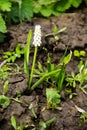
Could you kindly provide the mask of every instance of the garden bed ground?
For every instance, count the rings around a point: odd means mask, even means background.
[[[45,121],[51,119],[52,117],[56,117],[56,121],[54,123],[47,127],[47,130],[86,130],[87,128],[87,119],[81,126],[80,121],[80,113],[76,110],[75,105],[76,105],[83,109],[87,112],[87,95],[85,95],[82,91],[77,88],[76,90],[77,96],[74,96],[72,100],[71,101],[67,95],[63,92],[62,96],[62,100],[60,105],[63,109],[61,111],[57,110],[47,110],[46,107],[46,101],[45,90],[47,86],[45,82],[37,87],[33,92],[29,93],[27,91],[27,79],[26,75],[22,72],[20,74],[11,76],[12,77],[8,77],[9,85],[9,89],[7,95],[8,96],[12,97],[16,97],[17,96],[17,92],[18,90],[21,94],[20,99],[23,103],[24,104],[18,103],[12,100],[11,103],[8,108],[4,110],[0,107],[0,130],[13,130],[10,121],[11,116],[13,115],[16,117],[18,125],[20,120],[22,121],[23,125],[30,124],[30,126],[25,130],[33,130],[34,127],[35,129],[36,130],[40,130],[39,122],[41,121]],[[8,28],[7,38],[5,43],[0,44],[0,55],[2,56],[3,52],[6,51],[13,51],[18,43],[21,43],[21,47],[24,47],[29,29],[34,29],[34,25],[39,24],[41,25],[42,29],[42,45],[39,50],[38,53],[37,61],[40,61],[44,65],[46,61],[47,57],[48,52],[49,53],[51,57],[53,63],[58,64],[59,60],[63,55],[66,48],[67,46],[69,51],[70,50],[78,49],[87,51],[87,9],[83,9],[75,12],[62,14],[60,17],[51,17],[47,19],[43,18],[35,18],[30,22],[26,22],[26,21],[18,25],[14,25],[9,27]],[[53,26],[54,24],[58,26],[60,30],[63,26],[68,28],[62,33],[58,35],[60,39],[59,40],[58,42],[52,37],[45,38],[45,35],[52,32]],[[69,74],[72,71],[77,72],[77,65],[79,61],[77,58],[73,57],[72,58],[66,69]],[[28,107],[31,102],[35,108],[35,112],[37,116],[36,120]],[[23,58],[17,60],[18,65],[21,67],[23,66]],[[31,59],[30,61],[32,62],[33,51],[33,47],[31,50]],[[0,78],[0,87],[3,87],[3,82]],[[48,50],[44,50],[43,48],[44,47]],[[31,68],[31,64],[30,62],[30,66]]]

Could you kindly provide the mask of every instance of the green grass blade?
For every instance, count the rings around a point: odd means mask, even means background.
[[[30,47],[32,35],[32,30],[30,30],[28,34],[27,41],[26,45],[24,49],[24,71],[27,75],[29,78],[29,69],[28,65],[29,61]]]
[[[60,71],[62,70],[60,69],[56,70],[55,70],[47,73],[42,76],[31,88],[32,91],[34,89],[41,84],[46,78],[55,74],[59,72]]]
[[[65,76],[65,66],[63,65],[57,79],[57,89],[60,93],[61,92],[63,83]]]

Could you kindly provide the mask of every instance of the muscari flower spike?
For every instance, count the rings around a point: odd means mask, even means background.
[[[40,25],[36,25],[35,28],[34,34],[33,43],[32,43],[36,48],[36,46],[40,46],[41,44],[41,26]]]

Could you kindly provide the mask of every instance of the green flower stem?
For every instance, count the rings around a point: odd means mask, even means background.
[[[42,76],[31,88],[31,90],[35,89],[38,85],[42,83],[46,78],[59,72],[60,71],[62,70],[60,69],[56,70],[55,70],[47,73]]]
[[[30,77],[28,89],[30,90],[31,88],[30,89],[31,85],[33,76],[33,73],[35,65],[36,58],[37,54],[38,46],[35,47],[35,48],[33,61],[32,66]]]

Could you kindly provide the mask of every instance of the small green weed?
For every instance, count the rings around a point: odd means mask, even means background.
[[[87,89],[87,85],[85,84],[87,80],[87,62],[86,60],[84,64],[82,61],[83,60],[81,60],[78,66],[79,72],[76,74],[73,73],[75,72],[71,72],[71,75],[70,75],[66,77],[67,85],[68,87],[69,85],[74,88],[78,85],[81,90],[86,94],[87,94],[86,89]]]
[[[11,116],[11,124],[15,130],[23,130],[23,126],[21,122],[20,123],[19,127],[18,125],[17,127],[16,118],[13,116]]]
[[[4,95],[7,93],[8,89],[8,81],[5,81],[4,84],[3,89],[0,91],[2,91],[2,95],[0,95],[0,104],[2,107],[4,109],[8,107],[10,103],[10,98]]]
[[[74,89],[76,86],[77,76],[73,73],[75,72],[71,72],[71,75],[66,78],[67,84],[68,87],[69,85],[73,87]]]
[[[80,124],[84,124],[85,121],[87,121],[87,112],[83,112],[80,116]]]
[[[50,88],[46,88],[46,92],[47,104],[47,109],[52,109],[50,108],[55,109],[56,109],[58,104],[61,102],[61,98],[60,100],[61,97],[59,93],[58,95],[58,91],[56,89]]]
[[[20,67],[15,63],[14,63],[16,59],[22,57],[20,56],[24,54],[24,49],[22,49],[20,48],[20,44],[17,44],[16,48],[14,52],[4,52],[4,54],[3,58],[5,59],[0,65],[0,78],[4,80],[6,80],[9,75],[11,75],[19,73],[20,69]]]
[[[74,56],[80,58],[81,58],[86,56],[86,53],[83,49],[82,51],[74,50]]]
[[[20,48],[20,44],[17,44],[16,48],[14,52],[4,52],[4,54],[3,58],[6,59],[7,62],[9,63],[10,62],[14,63],[16,59],[22,57],[20,56],[24,54],[24,49],[22,49]]]
[[[3,95],[5,95],[7,93],[8,89],[8,84],[9,84],[8,80],[4,82],[3,91]]]
[[[20,69],[22,69],[15,63],[6,63],[5,61],[5,65],[4,63],[0,69],[0,78],[4,80],[6,80],[8,76],[15,75],[19,73],[20,73]]]
[[[33,104],[30,104],[29,108],[31,111],[34,117],[37,118],[37,116],[34,109]]]
[[[38,124],[42,127],[41,128],[40,130],[45,130],[47,127],[48,126],[53,123],[56,119],[55,117],[53,118],[46,121],[47,122],[42,121]]]
[[[65,31],[66,29],[66,27],[62,28],[63,29],[58,30],[58,28],[55,24],[53,27],[53,32],[45,35],[45,39],[48,37],[54,37],[55,41],[58,41],[59,39],[58,33],[59,34]]]
[[[6,80],[9,75],[9,71],[12,69],[6,64],[7,65],[2,66],[2,68],[0,68],[0,78],[4,80]]]
[[[4,95],[0,95],[0,104],[2,107],[4,109],[8,107],[10,103],[10,101],[9,97],[7,97]]]
[[[17,126],[17,121],[15,117],[13,116],[11,116],[11,117],[10,121],[11,119],[11,124],[14,129],[15,130],[24,130],[30,128],[28,127],[32,127],[32,130],[36,130],[35,127],[35,125],[30,122],[30,120],[23,126],[22,122],[20,120],[20,124],[18,125]]]
[[[84,121],[87,121],[87,112],[83,109],[79,107],[76,105],[75,106],[76,110],[81,113],[80,116],[80,117],[79,125],[81,125],[86,122]]]

